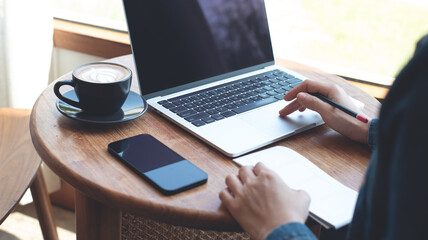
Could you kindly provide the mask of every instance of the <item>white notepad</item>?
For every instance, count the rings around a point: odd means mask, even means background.
[[[309,209],[311,217],[326,228],[333,228],[337,229],[351,222],[358,193],[342,184],[327,174],[307,159],[298,153],[286,147],[277,146],[241,157],[233,160],[241,166],[250,165],[254,166],[257,162],[262,162],[269,168],[273,170],[293,189],[301,189],[307,191],[311,198],[311,203]]]

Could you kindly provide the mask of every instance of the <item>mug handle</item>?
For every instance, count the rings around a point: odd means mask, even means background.
[[[61,100],[65,102],[70,105],[74,106],[78,108],[82,108],[80,106],[80,103],[65,97],[60,93],[59,89],[64,85],[69,85],[73,87],[74,89],[75,85],[75,82],[72,80],[62,80],[64,81],[59,81],[55,83],[54,88],[54,92],[57,97]]]

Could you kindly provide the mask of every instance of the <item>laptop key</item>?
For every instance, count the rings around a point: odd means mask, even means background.
[[[229,104],[233,101],[229,99],[224,99],[220,101],[221,103],[225,104]]]
[[[215,119],[214,119],[210,117],[201,119],[202,121],[208,124],[209,123],[215,122]]]
[[[273,97],[268,97],[270,98],[263,99],[263,100],[252,103],[236,108],[232,109],[232,111],[238,114],[241,113],[257,108],[277,101],[279,100]]]
[[[282,81],[280,82],[277,83],[283,86],[287,86],[290,84],[286,81]]]
[[[210,117],[216,120],[220,120],[225,118],[225,117],[219,114],[215,114]]]
[[[206,104],[202,106],[204,108],[208,110],[211,109],[215,108],[216,107],[212,104]]]
[[[263,88],[264,90],[269,91],[273,90],[275,88],[269,87],[271,86],[267,86]]]
[[[273,90],[276,92],[282,94],[282,93],[285,94],[287,93],[287,91],[282,89],[275,89],[277,90]]]
[[[168,103],[168,101],[166,100],[161,100],[163,101],[159,101],[158,104],[163,105]]]
[[[255,96],[259,94],[258,92],[254,91],[249,91],[251,92],[246,93],[251,96]]]
[[[276,89],[281,87],[281,86],[277,84],[273,84],[269,86],[273,87],[272,88]]]
[[[234,96],[230,98],[230,100],[235,101],[239,101],[241,98],[237,96]]]
[[[288,86],[282,87],[283,90],[288,91],[292,90],[292,86],[291,88],[288,84]]]
[[[263,93],[264,94],[259,94],[259,97],[263,98],[267,98],[271,97],[267,94]]]
[[[206,103],[210,103],[214,101],[215,100],[213,100],[209,98],[205,98],[201,100],[202,102]]]
[[[303,81],[297,78],[291,78],[293,79],[288,79],[287,81],[289,84],[300,83]]]
[[[244,105],[247,104],[242,101],[237,101],[232,103],[237,107],[239,107]]]
[[[220,113],[221,115],[227,118],[228,117],[230,117],[236,115],[234,112],[230,111],[228,111]]]
[[[214,102],[211,104],[217,107],[221,106],[224,104],[219,101],[215,102]]]
[[[241,101],[244,103],[247,104],[254,102],[254,100],[250,99],[245,99]]]
[[[195,114],[188,117],[183,118],[187,121],[192,122],[193,122],[197,120],[201,120],[200,119],[209,117],[209,114],[205,112],[201,112],[196,114]]]
[[[218,113],[218,111],[214,110],[208,110],[205,112],[211,115],[214,115]]]
[[[197,96],[191,96],[189,99],[193,100],[191,101],[196,101],[202,99],[201,97]]]
[[[284,94],[280,94],[275,96],[274,97],[279,100],[283,100],[283,99],[285,95]]]
[[[301,84],[301,82],[298,82],[296,83],[288,85],[292,88],[293,88]]]
[[[169,103],[162,105],[162,106],[168,109],[175,108],[176,106],[174,104]]]
[[[192,103],[187,103],[183,105],[188,108],[193,108],[198,106]]]
[[[189,103],[193,101],[189,98],[185,98],[180,100],[185,103]]]
[[[168,109],[171,111],[175,113],[181,112],[187,110],[187,108],[183,106],[179,106],[174,108]]]
[[[188,110],[177,113],[177,115],[183,118],[196,114],[198,113],[194,110],[190,109]]]
[[[184,104],[185,103],[179,100],[176,101],[170,102],[176,106],[180,106]]]
[[[251,97],[251,95],[246,93],[244,94],[242,94],[238,96],[242,99],[246,98]]]
[[[204,105],[205,103],[199,100],[195,101],[192,103],[198,106]]]
[[[195,120],[197,121],[190,122],[197,127],[205,125],[205,122],[204,122],[200,120]]]
[[[223,106],[228,109],[232,109],[236,107],[235,105],[231,103],[232,104],[227,104]]]
[[[219,107],[214,109],[219,112],[223,112],[228,111],[228,109],[224,107]]]
[[[254,96],[254,97],[249,98],[254,101],[254,102],[262,100],[264,98],[262,98],[258,96]]]
[[[206,110],[205,108],[201,107],[197,107],[192,109],[198,112],[202,112]]]

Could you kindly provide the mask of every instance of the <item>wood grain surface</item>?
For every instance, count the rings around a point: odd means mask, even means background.
[[[107,206],[136,215],[177,225],[213,230],[232,231],[240,231],[239,226],[222,206],[217,194],[225,187],[224,179],[228,174],[237,174],[238,168],[230,159],[149,109],[145,114],[137,119],[125,123],[106,125],[86,124],[68,118],[60,114],[55,106],[57,99],[53,92],[53,83],[40,96],[33,108],[30,125],[33,142],[39,154],[53,171],[83,194]],[[108,153],[107,148],[108,143],[143,133],[150,134],[209,174],[207,184],[173,196],[164,196]],[[291,148],[303,155],[333,177],[357,191],[363,179],[370,155],[370,149],[365,145],[353,142],[325,126],[321,126],[294,136],[275,144]],[[315,80],[335,82],[341,86],[353,97],[365,103],[364,113],[371,117],[376,116],[380,105],[376,100],[353,85],[336,76],[291,61],[279,60],[278,63]],[[135,69],[131,55],[108,60]],[[140,92],[134,70],[132,91]],[[69,74],[60,79],[70,78]]]
[[[23,195],[30,186],[41,163],[40,158],[32,145],[29,129],[30,110],[16,109],[0,108],[0,224],[4,221],[7,216],[11,213],[19,202]]]

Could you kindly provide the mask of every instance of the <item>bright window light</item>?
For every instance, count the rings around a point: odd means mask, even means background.
[[[428,0],[278,0],[265,0],[266,4],[275,57],[280,58],[285,58],[313,66],[328,72],[385,85],[390,85],[398,72],[408,60],[413,53],[417,41],[428,32]],[[121,0],[53,0],[55,8],[55,17],[123,31],[127,30],[123,8]]]

